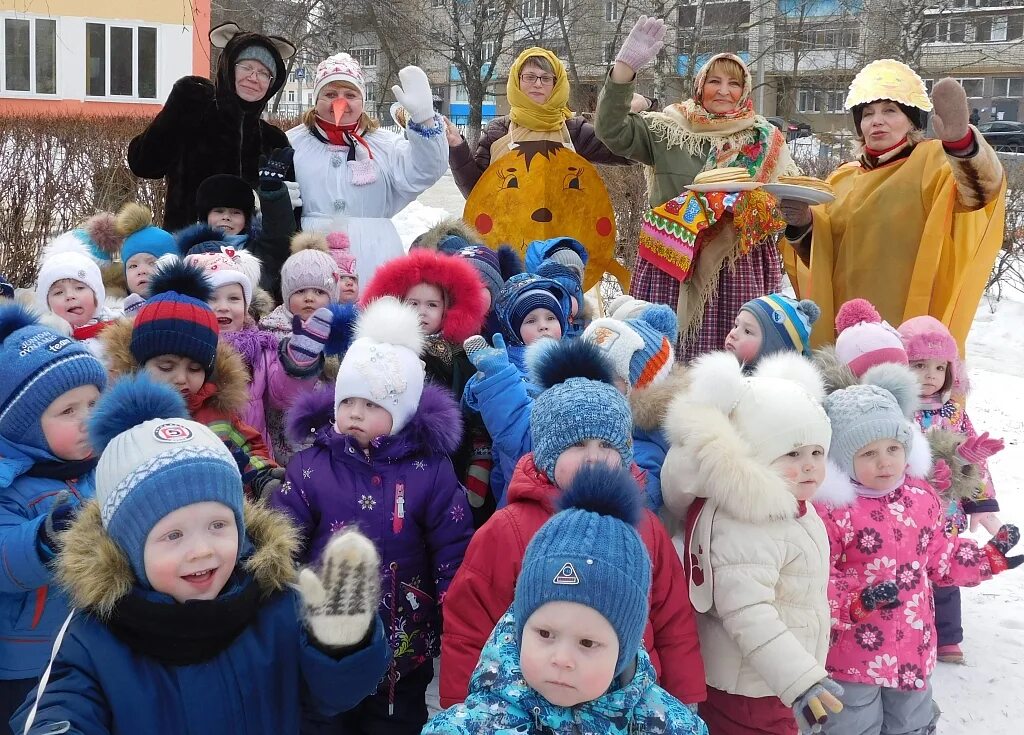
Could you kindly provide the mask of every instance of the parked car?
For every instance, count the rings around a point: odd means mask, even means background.
[[[990,121],[978,125],[978,129],[989,144],[997,150],[1019,151],[1024,152],[1024,123],[1013,121]]]
[[[765,118],[786,135],[787,142],[800,138],[812,135],[812,130],[809,124],[802,122],[786,122],[783,117],[774,116]]]

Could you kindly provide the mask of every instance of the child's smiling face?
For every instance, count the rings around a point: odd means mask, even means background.
[[[525,346],[531,345],[538,340],[545,337],[560,339],[562,335],[561,325],[556,315],[551,310],[544,308],[538,308],[529,312],[523,320],[520,329],[520,336]]]
[[[47,293],[47,305],[54,314],[68,322],[74,328],[82,326],[89,322],[95,315],[97,308],[96,295],[88,285],[75,279],[60,279],[52,284]]]
[[[239,543],[237,526],[233,512],[227,505],[215,502],[198,502],[179,508],[165,516],[153,526],[146,538],[144,549],[144,568],[151,588],[170,596],[180,603],[190,600],[211,600],[216,598],[229,580],[237,560]]]

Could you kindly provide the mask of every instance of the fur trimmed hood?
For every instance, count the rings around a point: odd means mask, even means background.
[[[218,340],[213,373],[209,379],[217,385],[217,390],[209,399],[209,406],[217,411],[228,414],[239,414],[248,406],[250,374],[241,355],[232,347],[222,340]],[[99,338],[105,348],[106,362],[111,377],[137,373],[141,368],[130,349],[133,321],[129,318],[122,318],[110,324],[100,333]]]
[[[272,295],[264,289],[254,284],[253,296],[250,304],[248,308],[248,315],[258,322],[272,313],[276,307],[276,303]]]
[[[433,251],[451,252],[450,248],[441,248],[441,241],[450,236],[458,237],[465,241],[466,245],[478,245],[483,244],[483,238],[477,230],[461,218],[450,217],[441,220],[414,240],[412,247],[416,249],[420,248]],[[465,245],[461,244],[457,250]]]
[[[98,502],[92,501],[83,506],[75,521],[61,537],[62,551],[58,558],[57,577],[75,605],[102,619],[107,619],[118,602],[126,596],[137,582],[127,558],[103,528]],[[254,579],[265,597],[285,589],[295,578],[293,555],[298,551],[298,535],[288,519],[282,513],[245,501],[244,518],[247,535],[254,549],[250,555],[239,563]]]
[[[861,382],[846,364],[839,358],[834,346],[830,345],[814,351],[812,357],[812,361],[823,378],[826,394],[830,394],[838,390],[848,388]]]
[[[480,333],[487,311],[487,305],[482,293],[485,286],[475,267],[465,259],[444,253],[423,249],[413,249],[408,255],[393,259],[378,267],[363,293],[360,302],[363,307],[383,296],[393,296],[400,300],[404,299],[409,290],[420,283],[429,283],[442,289],[446,303],[442,324],[442,335],[445,341],[458,345],[470,337]]]
[[[632,391],[628,397],[635,427],[648,432],[659,430],[663,426],[670,404],[675,397],[684,393],[688,386],[687,368],[678,362],[663,381],[645,388]]]
[[[755,459],[752,449],[717,407],[696,403],[680,396],[669,406],[665,423],[669,437],[673,444],[666,455],[661,477],[662,491],[665,504],[676,518],[684,518],[689,507],[696,498],[708,498],[728,515],[743,522],[760,523],[795,517],[798,510],[797,501],[780,475]]]
[[[435,454],[449,455],[456,451],[462,438],[463,428],[462,413],[448,389],[427,383],[424,387],[418,407],[406,426],[389,439],[406,443],[415,450],[425,449]],[[332,435],[335,412],[333,387],[303,393],[298,397],[286,416],[286,432],[289,439],[304,444],[314,432],[320,438]]]

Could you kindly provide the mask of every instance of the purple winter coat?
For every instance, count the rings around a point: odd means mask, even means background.
[[[221,338],[233,346],[242,356],[250,373],[249,400],[241,416],[242,421],[260,433],[268,449],[273,446],[268,429],[267,414],[270,410],[286,411],[303,390],[312,390],[322,366],[320,361],[306,367],[295,364],[286,353],[287,339],[279,341],[277,336],[251,326],[247,326],[238,332],[221,334]]]
[[[331,422],[334,391],[318,391],[300,398],[288,415],[290,435],[307,438],[311,426],[319,426],[313,446],[294,455],[287,466],[286,481],[269,499],[270,506],[290,514],[300,533],[300,563],[316,563],[332,534],[354,523],[375,545],[381,557],[382,597],[379,612],[388,632],[394,655],[389,683],[439,654],[440,628],[439,606],[463,558],[473,530],[471,514],[464,488],[458,481],[448,455],[458,447],[462,430],[461,413],[450,393],[441,387],[426,385],[416,414],[398,434],[373,440],[368,457],[353,438],[336,433]]]

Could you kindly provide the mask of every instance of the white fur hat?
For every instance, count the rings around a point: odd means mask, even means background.
[[[54,283],[63,279],[73,279],[84,283],[94,292],[97,312],[105,302],[106,295],[101,272],[94,259],[85,254],[68,250],[56,252],[52,251],[43,257],[36,286],[36,300],[38,308],[45,312],[51,311],[47,297],[49,290]],[[95,317],[95,312],[89,316],[90,320]],[[69,237],[69,233],[57,239]]]
[[[335,390],[335,410],[343,399],[355,397],[371,401],[381,406],[391,414],[393,422],[391,434],[395,434],[405,427],[418,408],[425,381],[425,368],[420,358],[423,342],[423,337],[415,311],[392,297],[383,297],[370,303],[356,322],[354,340],[343,358],[337,376]]]

